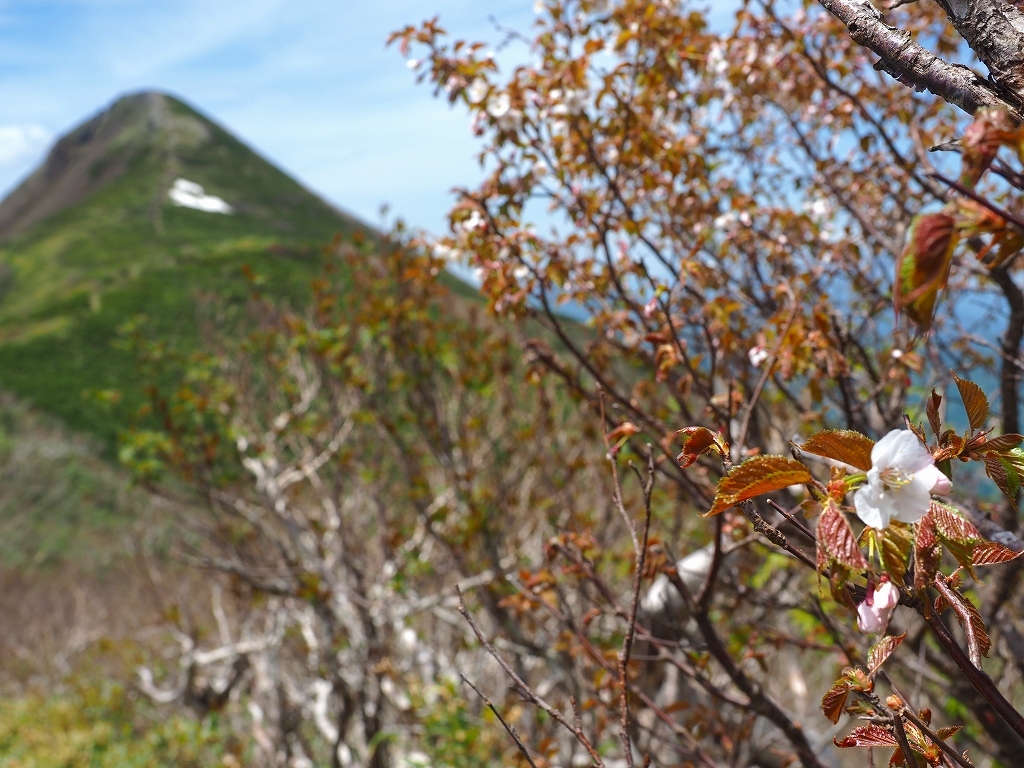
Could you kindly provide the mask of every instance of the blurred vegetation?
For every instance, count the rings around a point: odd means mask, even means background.
[[[115,682],[77,682],[62,694],[31,693],[17,698],[0,700],[0,768],[158,768],[163,766],[181,768],[218,765],[237,766],[245,764],[245,755],[241,745],[222,731],[215,716],[200,722],[186,715],[157,712],[131,691]]]

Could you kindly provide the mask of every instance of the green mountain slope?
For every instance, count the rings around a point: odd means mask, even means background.
[[[54,147],[45,163],[0,205],[0,386],[65,420],[70,426],[94,433],[110,444],[136,406],[141,383],[130,354],[114,345],[118,328],[135,316],[144,315],[153,335],[190,347],[198,345],[201,334],[195,307],[200,291],[243,298],[248,290],[241,276],[246,265],[263,277],[270,292],[299,296],[320,266],[321,248],[337,233],[347,236],[362,226],[321,200],[207,118],[180,101],[158,92],[126,96],[64,137]],[[202,185],[206,194],[220,197],[233,209],[229,215],[174,205],[168,194],[178,178]],[[119,390],[125,397],[110,409],[87,395],[98,390]]]

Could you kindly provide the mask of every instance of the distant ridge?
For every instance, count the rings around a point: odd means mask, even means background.
[[[158,91],[125,95],[60,138],[41,165],[0,204],[0,386],[61,417],[71,426],[98,434],[110,444],[139,404],[141,381],[132,354],[116,343],[121,326],[142,317],[148,334],[187,352],[203,344],[200,297],[227,296],[236,309],[243,306],[252,289],[242,272],[258,277],[262,290],[298,302],[308,295],[309,281],[323,269],[322,250],[338,234],[346,238],[359,231],[372,236],[372,230],[324,201],[222,127],[181,100]],[[91,393],[116,392],[121,394],[102,405]],[[181,190],[192,191],[194,205],[189,206]]]
[[[127,169],[133,154],[147,143],[155,143],[162,128],[168,124],[167,96],[153,91],[122,97],[106,110],[79,126],[57,141],[43,164],[0,204],[0,239],[5,239],[54,214],[86,199],[91,192],[122,175]],[[197,137],[205,137],[208,133],[200,120],[181,121],[190,123]]]
[[[50,216],[86,200],[94,192],[125,174],[135,158],[148,151],[159,150],[166,154],[170,163],[216,139],[218,134],[229,136],[228,132],[180,100],[161,92],[145,91],[120,97],[109,107],[72,130],[56,142],[42,165],[0,203],[0,242],[24,231]],[[346,219],[353,218],[317,197],[320,203]]]

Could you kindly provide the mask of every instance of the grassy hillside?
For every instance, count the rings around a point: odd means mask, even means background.
[[[118,327],[138,314],[145,315],[155,335],[192,347],[200,340],[195,301],[199,291],[245,295],[242,271],[246,265],[266,278],[266,291],[298,296],[320,267],[320,248],[336,234],[351,235],[360,225],[320,200],[219,127],[176,99],[158,94],[140,94],[118,101],[111,109],[72,132],[55,149],[47,163],[0,207],[0,283],[0,386],[65,420],[71,427],[92,432],[109,443],[136,404],[139,383],[130,354],[113,344]],[[200,184],[235,208],[231,216],[174,206],[166,194],[179,176]],[[119,389],[125,396],[112,412],[86,395],[89,391]],[[38,210],[54,211],[36,222]]]

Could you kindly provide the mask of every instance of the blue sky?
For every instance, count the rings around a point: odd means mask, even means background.
[[[6,193],[39,162],[54,139],[123,93],[145,89],[165,90],[184,98],[336,205],[376,223],[382,202],[414,226],[440,231],[452,199],[447,190],[472,184],[481,175],[474,157],[476,147],[464,111],[432,97],[431,88],[417,84],[396,48],[385,48],[385,40],[392,30],[437,14],[451,34],[471,39],[498,40],[491,16],[504,26],[527,30],[534,19],[533,0],[164,0],[0,0],[0,193]]]

